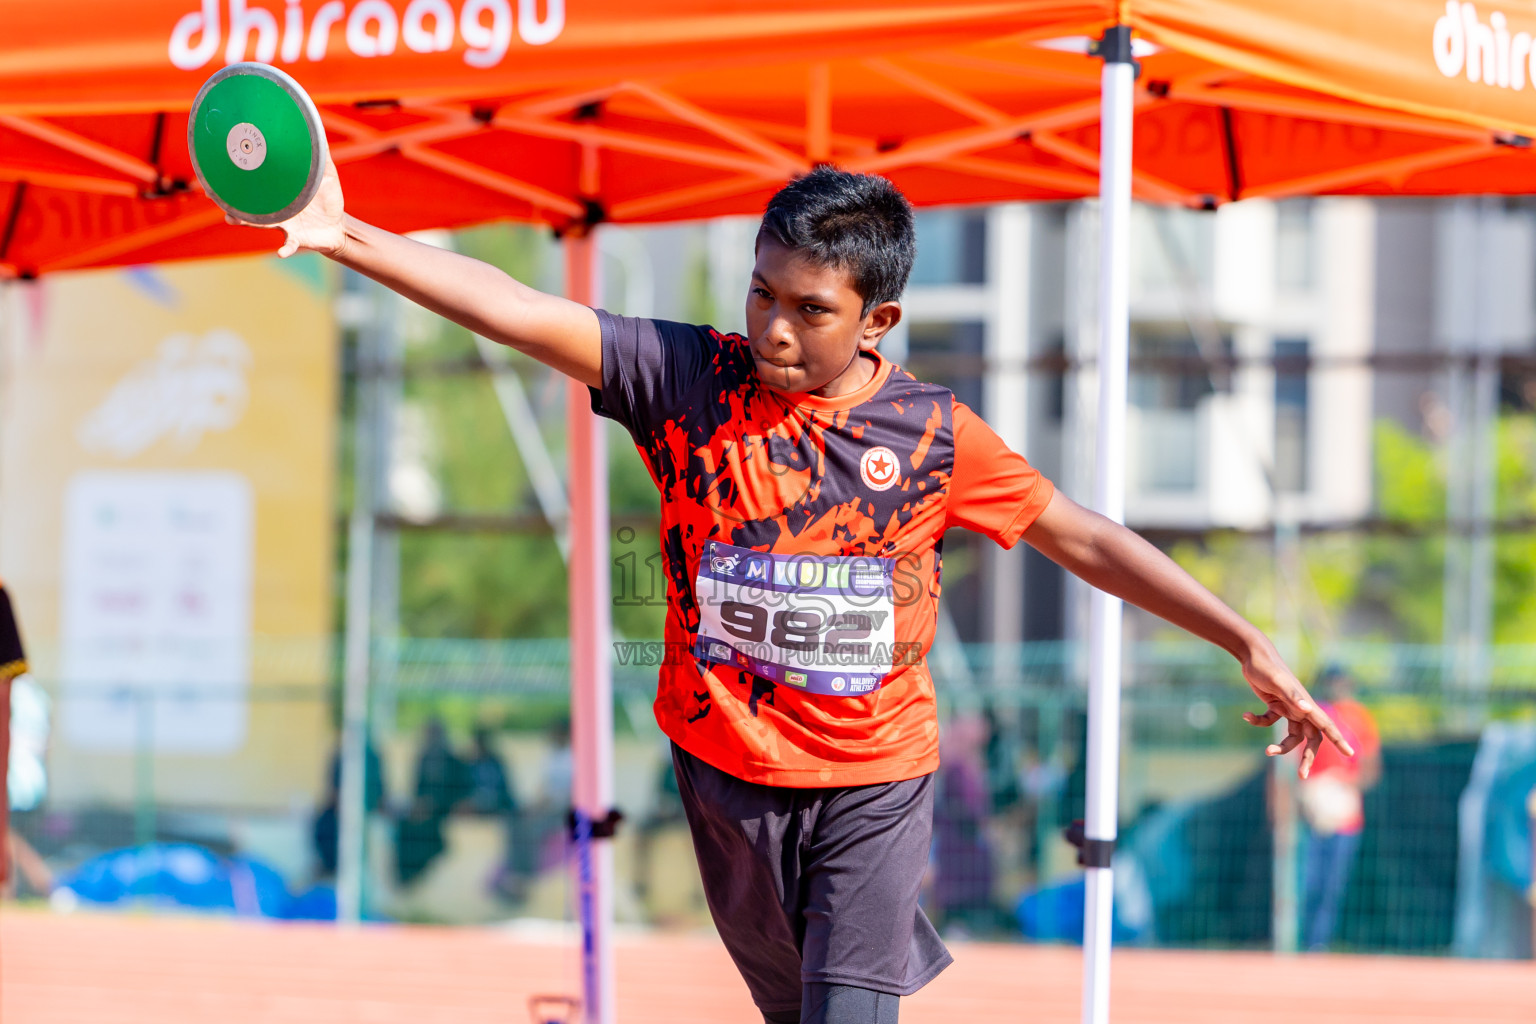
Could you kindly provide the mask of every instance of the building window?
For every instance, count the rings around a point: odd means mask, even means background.
[[[1312,287],[1314,270],[1313,235],[1313,205],[1310,199],[1285,200],[1277,204],[1276,243],[1276,282],[1282,290],[1305,290]]]
[[[1058,362],[1061,367],[1048,370],[1045,393],[1048,421],[1057,425],[1065,421],[1066,389],[1066,363],[1067,357],[1064,331],[1058,329],[1051,334],[1042,354],[1048,360]]]
[[[1305,339],[1281,338],[1274,341],[1275,373],[1275,457],[1274,461],[1275,487],[1281,492],[1293,494],[1307,490],[1309,378],[1307,367],[1309,344]]]
[[[1209,289],[1214,281],[1215,253],[1215,218],[1207,213],[1182,209],[1156,208],[1136,203],[1132,209],[1131,232],[1131,279],[1135,293],[1149,297],[1173,295],[1183,288]]]
[[[1151,324],[1132,325],[1129,399],[1137,411],[1138,435],[1133,441],[1137,445],[1138,487],[1144,492],[1190,492],[1198,489],[1200,442],[1198,431],[1198,409],[1201,401],[1214,392],[1211,369],[1205,363],[1194,340],[1185,328]],[[1231,354],[1231,337],[1223,336],[1223,357]]]
[[[977,285],[985,284],[986,240],[987,222],[985,209],[961,209],[957,210],[927,210],[918,212],[915,217],[917,252],[910,283],[915,286]]]
[[[1203,399],[1214,392],[1213,376],[1223,372],[1224,367],[1208,367],[1197,345],[1185,327],[1140,323],[1132,325],[1130,343],[1131,370],[1129,382],[1129,398],[1137,408],[1194,411]],[[1222,338],[1223,349],[1218,358],[1231,358],[1231,337],[1224,334]]]
[[[918,378],[949,388],[956,397],[981,415],[986,415],[982,407],[985,327],[982,321],[914,322],[909,329],[906,365]]]

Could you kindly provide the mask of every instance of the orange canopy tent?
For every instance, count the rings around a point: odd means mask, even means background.
[[[195,192],[184,141],[187,111],[199,84],[223,63],[255,58],[289,69],[318,100],[353,213],[395,230],[462,225],[501,217],[540,220],[569,231],[573,296],[591,298],[585,229],[595,223],[660,221],[756,211],[779,183],[821,161],[891,176],[917,204],[1102,196],[1101,395],[1094,507],[1118,518],[1123,502],[1126,215],[1129,196],[1201,207],[1259,195],[1527,192],[1536,119],[1535,13],[1440,0],[632,0],[108,0],[5,1],[0,8],[0,276],[24,277],[65,269],[273,249],[272,234],[224,226],[221,213]],[[605,807],[606,633],[600,617],[607,581],[601,436],[573,400],[571,448],[573,656],[579,807],[596,816]],[[1114,836],[1119,614],[1115,601],[1097,597],[1091,621],[1086,1021],[1106,1020],[1110,845]],[[605,940],[599,934],[586,973],[589,1020],[612,1019]],[[361,731],[349,714],[348,764],[361,765]],[[1128,32],[1147,45],[1133,85]],[[606,935],[603,886],[597,885],[591,918]],[[1088,40],[1104,38],[1103,67],[1085,56]],[[360,772],[343,771],[360,800]]]
[[[757,211],[779,182],[821,160],[889,175],[919,204],[1070,198],[1097,193],[1098,66],[1075,49],[1118,17],[1162,50],[1146,56],[1136,89],[1135,194],[1150,200],[1202,206],[1244,197],[1331,193],[1521,192],[1529,188],[1528,138],[1536,133],[1536,90],[1529,58],[1536,14],[1425,0],[928,0],[767,0],[753,4],[686,0],[164,0],[66,2],[0,5],[0,276],[271,248],[269,234],[230,228],[196,188],[184,141],[186,113],[201,81],[229,59],[265,59],[292,72],[320,102],[352,210],[394,230],[517,218],[554,223],[659,221]]]

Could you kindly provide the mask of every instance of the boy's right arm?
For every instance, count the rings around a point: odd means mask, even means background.
[[[316,251],[375,280],[428,309],[488,339],[512,347],[589,386],[601,387],[601,332],[596,314],[587,306],[528,287],[484,262],[409,239],[347,216],[337,172],[328,157],[319,192],[303,210],[280,225],[287,237],[278,255],[285,257],[304,249]]]

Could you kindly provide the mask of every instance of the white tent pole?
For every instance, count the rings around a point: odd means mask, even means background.
[[[572,740],[574,763],[573,802],[578,814],[590,822],[605,820],[613,802],[613,745],[607,460],[604,427],[591,411],[587,387],[571,380],[567,392],[567,442],[569,469],[569,595],[571,652]],[[598,840],[579,845],[577,871],[577,914],[582,926],[582,1013],[585,1024],[613,1024],[615,1018],[612,932],[614,904],[613,854],[611,841]],[[565,237],[567,297],[586,305],[598,304],[598,249],[592,234],[572,234]],[[581,846],[591,854],[589,862],[582,854]]]
[[[1097,51],[1104,60],[1101,77],[1099,368],[1098,418],[1093,507],[1116,523],[1124,520],[1128,321],[1129,235],[1134,71],[1128,26],[1107,29]],[[1117,831],[1122,605],[1119,599],[1095,589],[1091,595],[1089,628],[1090,660],[1084,861],[1087,865],[1084,936],[1083,1024],[1107,1024],[1109,1017],[1109,978],[1113,907],[1113,879],[1110,857]]]

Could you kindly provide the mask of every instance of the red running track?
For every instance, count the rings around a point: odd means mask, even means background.
[[[506,930],[385,926],[340,931],[331,926],[152,916],[55,915],[39,910],[7,908],[0,914],[0,1023],[13,1024],[526,1024],[528,995],[571,990],[576,968],[574,947]],[[1438,1024],[1445,1022],[1536,1022],[1536,964],[1395,957],[1309,956],[1284,959],[1257,953],[1125,950],[1116,952],[1111,1016],[1117,1024]],[[902,1002],[902,1024],[1005,1022],[1065,1024],[1078,1020],[1081,956],[1076,949],[1017,945],[957,944],[955,964],[920,993]],[[649,934],[619,937],[619,1024],[757,1024],[759,1020],[723,948],[713,937]]]

